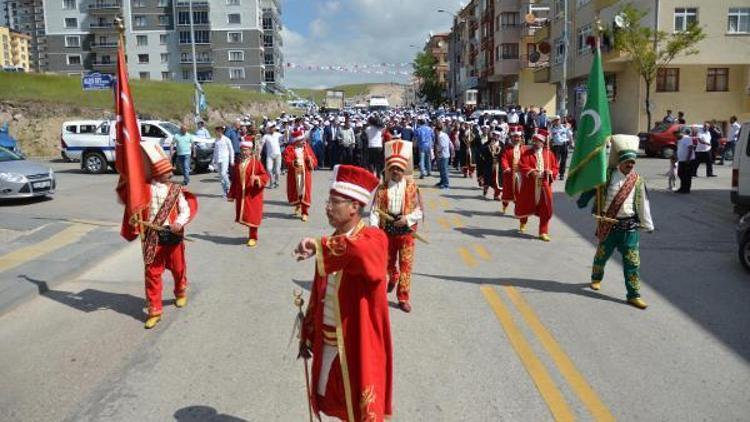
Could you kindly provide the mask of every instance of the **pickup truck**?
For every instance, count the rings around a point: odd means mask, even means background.
[[[64,159],[71,161],[80,161],[82,171],[92,174],[106,173],[109,167],[114,168],[115,158],[115,121],[103,120],[64,121],[61,131],[61,153]],[[167,153],[171,152],[173,136],[179,132],[179,126],[168,121],[148,120],[140,120],[139,125],[142,141],[158,142]],[[191,173],[197,173],[206,170],[212,159],[215,140],[211,139],[196,138],[192,152]]]

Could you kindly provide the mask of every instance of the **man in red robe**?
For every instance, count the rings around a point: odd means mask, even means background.
[[[312,148],[305,141],[304,132],[301,130],[296,130],[291,133],[293,144],[288,145],[284,151],[282,157],[287,169],[287,196],[289,203],[295,207],[295,215],[301,218],[303,222],[307,222],[312,192],[312,170],[317,167],[318,163]]]
[[[311,350],[313,356],[311,393],[310,400],[316,414],[322,413],[349,422],[371,421],[380,422],[392,415],[392,377],[393,359],[388,302],[386,292],[387,238],[383,231],[375,227],[366,226],[362,220],[363,207],[371,201],[372,193],[380,181],[371,173],[360,167],[344,165],[334,167],[334,176],[326,208],[329,223],[335,230],[332,236],[325,236],[320,239],[304,238],[295,251],[298,261],[316,256],[316,273],[302,329],[302,353],[308,356]]]
[[[246,140],[240,143],[240,163],[234,166],[232,182],[227,201],[235,202],[236,217],[235,221],[249,228],[249,238],[247,243],[248,247],[256,247],[258,238],[258,230],[263,217],[263,194],[265,187],[268,183],[269,177],[254,150],[254,144]]]
[[[553,214],[553,206],[552,183],[558,176],[558,163],[553,153],[547,148],[546,134],[541,131],[533,136],[533,147],[526,150],[522,155],[519,162],[519,166],[522,181],[519,196],[516,201],[515,212],[516,216],[522,219],[519,230],[525,233],[526,225],[523,219],[534,214],[540,218],[539,233],[539,238],[544,241],[550,241],[549,232],[549,222]]]
[[[412,309],[410,298],[410,292],[415,245],[414,237],[418,223],[424,217],[420,203],[418,186],[409,175],[413,167],[412,162],[412,143],[401,140],[397,132],[393,141],[387,142],[384,146],[386,161],[386,174],[383,182],[377,189],[370,216],[370,225],[384,230],[388,238],[388,272],[389,276],[388,289],[389,294],[398,284],[397,296],[400,310],[409,313]]]
[[[501,199],[502,201],[502,213],[505,213],[510,202],[515,202],[519,196],[521,184],[521,176],[519,167],[520,159],[527,147],[522,143],[524,134],[522,125],[514,125],[510,127],[510,135],[511,143],[505,147],[501,160],[501,164],[503,171],[503,190]],[[524,227],[528,219],[525,217],[520,220]]]
[[[174,282],[175,307],[181,308],[186,306],[188,282],[186,274],[184,235],[184,227],[195,218],[198,208],[197,198],[185,190],[182,185],[171,182],[172,166],[166,155],[157,145],[150,151],[144,148],[152,163],[151,168],[150,201],[149,206],[144,213],[145,229],[143,239],[143,251],[145,270],[145,289],[148,315],[144,328],[152,329],[162,318],[162,276],[166,268],[171,271]]]

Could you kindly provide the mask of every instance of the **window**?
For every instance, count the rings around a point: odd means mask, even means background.
[[[77,18],[65,18],[64,20],[64,24],[65,28],[78,28],[78,23]]]
[[[707,72],[706,87],[706,91],[711,92],[728,91],[728,76],[729,68],[708,68]]]
[[[593,35],[593,29],[591,23],[578,29],[577,40],[577,47],[578,55],[582,55],[586,54],[591,53],[591,49],[587,42],[588,38]]]
[[[66,57],[67,61],[67,65],[73,66],[74,65],[81,65],[81,55],[75,54],[77,55],[67,55]]]
[[[193,11],[193,24],[198,25],[205,25],[209,23],[208,12],[204,11]],[[190,25],[190,15],[189,11],[178,12],[178,24],[183,25]]]
[[[582,7],[591,2],[591,0],[577,0],[577,4],[578,8]]]
[[[158,0],[157,8],[158,7],[169,7],[170,5],[170,1],[168,0]]]
[[[183,70],[182,74],[183,80],[188,80],[192,79],[192,72],[188,70]]]
[[[65,36],[65,47],[72,48],[79,48],[80,46],[80,36]]]
[[[208,81],[212,81],[213,79],[213,71],[209,70],[205,71],[198,71],[197,74],[197,78],[199,82]]]
[[[657,70],[656,87],[656,92],[675,92],[679,91],[679,68],[661,68]]]
[[[148,64],[149,62],[149,55],[147,54],[138,54],[138,63],[141,64]]]
[[[159,15],[158,17],[158,21],[160,26],[169,26],[170,24],[170,17],[167,15]]]
[[[262,21],[263,29],[266,30],[272,30],[273,28],[273,22],[272,18],[268,17],[263,17]]]
[[[63,9],[69,10],[76,9],[76,0],[63,0]]]
[[[273,47],[274,43],[273,35],[264,35],[263,38],[263,43],[264,47]]]
[[[267,65],[274,65],[274,58],[273,54],[265,54],[264,57],[264,64]]]
[[[241,22],[241,15],[238,13],[234,13],[232,14],[228,14],[227,16],[227,20],[228,24],[240,24]]]
[[[170,72],[169,72],[163,71],[165,72],[161,72],[161,79],[164,80],[171,80],[171,77]]]
[[[275,74],[274,70],[266,70],[264,73],[264,81],[272,83],[275,82]]]
[[[169,61],[169,53],[160,53],[160,61],[162,64],[170,62]]]
[[[150,73],[148,72],[139,72],[139,79],[144,80],[149,80],[150,78]]]
[[[750,8],[729,8],[728,20],[728,24],[727,33],[750,33]]]
[[[226,4],[232,6],[239,6],[240,4],[240,0],[227,0]]]
[[[161,46],[162,45],[164,45],[168,44],[168,34],[160,34],[159,36]]]
[[[143,0],[132,0],[132,7],[136,8],[145,7],[145,1]]]
[[[679,32],[684,31],[692,24],[698,22],[697,15],[697,8],[675,8],[674,17],[674,32]]]
[[[563,57],[565,53],[565,49],[564,40],[561,38],[556,38],[554,42],[554,64],[561,64],[563,61]]]
[[[229,70],[229,74],[230,80],[244,79],[245,77],[245,69],[243,68],[230,68]]]
[[[503,13],[500,15],[501,19],[501,23],[502,27],[514,27],[519,25],[520,23],[519,17],[519,13]]]
[[[144,27],[147,25],[146,16],[142,15],[135,15],[133,18],[135,27]]]
[[[136,45],[139,46],[147,46],[148,44],[148,37],[145,35],[136,35]]]
[[[243,39],[242,34],[241,32],[228,32],[227,35],[227,42],[230,43],[241,43]]]
[[[210,43],[210,31],[204,30],[195,31],[195,43],[200,44],[205,44]],[[180,44],[187,44],[191,43],[191,35],[190,31],[180,31],[179,35],[180,37]]]
[[[565,0],[554,0],[554,9],[555,17],[558,18],[562,18],[564,13],[564,4]]]
[[[231,61],[244,61],[244,51],[229,51],[228,54],[228,60]]]
[[[501,45],[502,59],[518,59],[519,51],[517,43],[506,43]]]

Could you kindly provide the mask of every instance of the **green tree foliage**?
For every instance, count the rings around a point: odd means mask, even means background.
[[[438,82],[436,69],[437,61],[434,56],[425,52],[419,52],[413,62],[414,76],[418,78],[420,84],[418,92],[419,96],[423,98],[428,102],[436,106],[438,106],[443,103],[445,99],[443,95],[443,86]]]
[[[700,52],[695,45],[707,36],[697,23],[690,24],[685,31],[669,33],[641,24],[641,20],[647,15],[648,11],[639,9],[629,3],[623,6],[619,13],[624,22],[624,27],[616,30],[614,34],[615,48],[630,57],[632,63],[646,84],[646,105],[648,128],[651,128],[652,118],[652,111],[649,106],[651,98],[651,90],[659,69],[665,67],[676,57],[680,55],[692,55]]]

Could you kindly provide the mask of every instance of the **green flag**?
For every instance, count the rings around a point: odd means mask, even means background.
[[[607,161],[606,148],[606,143],[611,135],[611,124],[601,58],[599,48],[596,47],[587,85],[587,97],[584,109],[580,116],[577,129],[575,150],[572,159],[565,188],[566,194],[573,196],[579,192],[586,191],[606,182]]]

